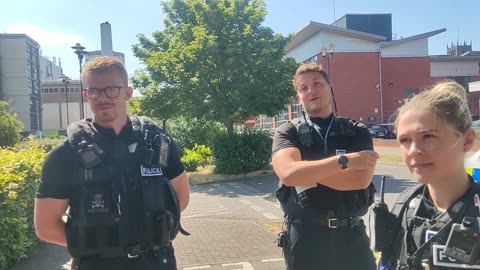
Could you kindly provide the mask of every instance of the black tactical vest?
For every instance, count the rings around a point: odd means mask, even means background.
[[[326,217],[346,218],[356,216],[362,216],[367,213],[369,206],[373,203],[375,190],[373,183],[367,188],[363,190],[347,191],[338,191],[323,185],[319,185],[306,191],[306,204],[303,200],[301,206],[295,187],[288,187],[279,182],[279,188],[276,193],[278,199],[286,216],[293,218]],[[357,123],[351,120],[339,117],[335,117],[333,127],[328,136],[328,142],[325,150],[325,145],[318,134],[312,129],[313,144],[309,146],[304,145],[301,141],[297,142],[302,156],[302,160],[314,160],[310,157],[316,156],[315,160],[321,159],[337,155],[339,150],[346,150],[348,152],[352,147],[352,139],[355,135],[355,126]],[[303,118],[298,118],[291,121],[296,128],[298,134],[300,125],[306,124]]]
[[[67,246],[72,257],[94,256],[117,257],[151,251],[155,252],[165,247],[169,247],[179,231],[180,223],[180,210],[177,196],[169,180],[165,177],[166,156],[170,142],[169,137],[151,120],[145,117],[131,117],[133,134],[127,141],[118,139],[109,140],[96,130],[90,119],[80,121],[69,126],[67,131],[69,143],[77,155],[73,162],[80,162],[79,169],[73,173],[73,181],[77,187],[70,200],[70,207],[66,226]]]
[[[451,207],[445,213],[438,215],[433,219],[422,218],[417,216],[420,207],[425,207],[423,200],[423,191],[426,185],[417,185],[409,188],[400,194],[391,212],[397,217],[394,232],[395,230],[392,246],[386,250],[382,252],[381,263],[384,270],[399,269],[421,269],[422,261],[427,259],[433,269],[459,269],[459,267],[450,267],[445,264],[433,265],[434,261],[433,256],[442,257],[446,257],[438,254],[442,251],[449,235],[453,223],[460,223],[463,217],[472,214],[472,210],[473,194],[480,192],[480,185],[472,180],[472,185],[462,197]],[[473,210],[474,216],[478,216],[478,209],[476,214]]]

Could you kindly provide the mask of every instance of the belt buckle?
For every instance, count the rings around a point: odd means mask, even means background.
[[[328,218],[328,228],[335,229],[337,228],[337,218]]]

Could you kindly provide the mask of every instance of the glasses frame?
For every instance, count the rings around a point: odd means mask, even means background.
[[[117,98],[120,94],[120,90],[124,88],[126,88],[126,86],[107,86],[109,87],[101,88],[85,88],[84,90],[88,99],[92,100],[96,100],[100,98],[103,92],[106,98],[112,99]],[[94,97],[93,97],[89,95],[89,91],[91,91],[94,90],[98,93],[98,96]],[[111,95],[107,94],[109,89],[116,89],[115,94],[116,95]]]

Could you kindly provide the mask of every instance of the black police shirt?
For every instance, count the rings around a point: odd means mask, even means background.
[[[288,122],[277,128],[273,138],[272,151],[272,156],[277,152],[282,149],[290,147],[296,147],[294,148],[302,149],[301,142],[295,126],[292,122]],[[341,150],[346,150],[347,153],[354,152],[358,152],[364,150],[373,150],[373,142],[368,128],[364,125],[358,122],[354,123],[355,136],[352,136],[350,146],[348,149],[338,149]],[[319,126],[324,138],[332,117],[334,117],[332,113],[329,117],[324,119],[311,117],[311,121]],[[301,150],[302,160],[317,160],[325,157],[322,151],[313,151],[313,153],[308,153],[311,151],[303,151]],[[336,144],[335,136],[327,136],[327,145],[330,147]],[[313,135],[317,140],[320,139],[318,134],[314,131]],[[338,132],[332,125],[330,132]],[[317,147],[322,148],[321,144],[315,144],[311,147]],[[336,155],[335,151],[332,155]]]
[[[72,180],[72,173],[81,165],[68,141],[66,140],[55,147],[51,150],[45,159],[42,170],[39,187],[36,194],[36,198],[45,198],[66,199],[70,198],[75,186]],[[184,167],[180,160],[180,154],[176,143],[172,140],[169,154],[168,165],[165,169],[165,174],[168,179],[173,179],[178,176],[184,171]],[[94,124],[96,129],[110,141],[116,140],[129,140],[133,135],[132,124],[129,119],[128,122],[117,136],[113,129]],[[104,151],[108,153],[112,145],[105,145]]]

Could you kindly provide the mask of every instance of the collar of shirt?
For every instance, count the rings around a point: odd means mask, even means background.
[[[104,127],[98,124],[94,123],[93,124],[99,133],[100,133],[107,138],[112,139],[118,139],[127,138],[131,135],[133,131],[132,124],[130,118],[127,118],[127,122],[123,127],[118,135],[115,132],[113,128],[110,128]]]

